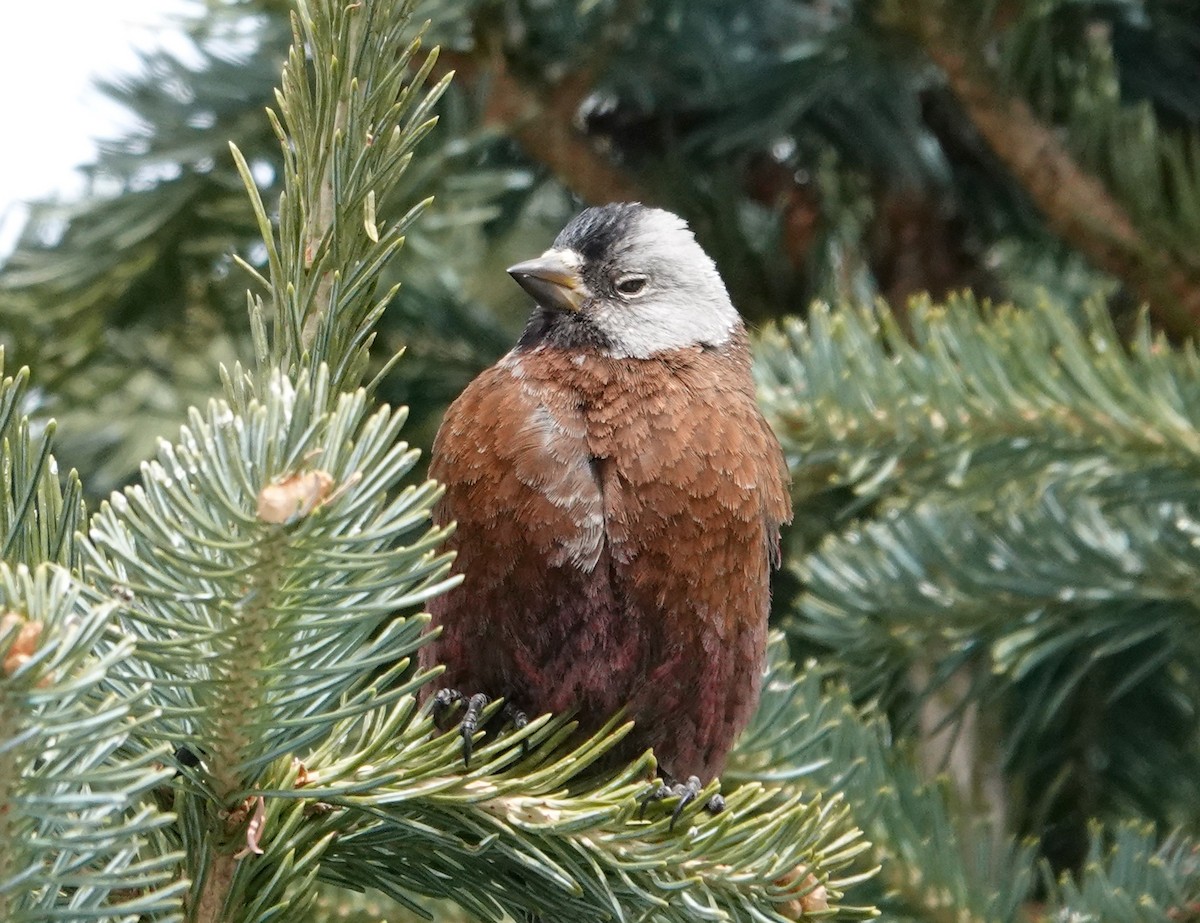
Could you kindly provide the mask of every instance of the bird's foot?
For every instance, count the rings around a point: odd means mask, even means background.
[[[467,703],[459,725],[458,731],[462,739],[462,753],[465,768],[469,769],[474,746],[474,736],[477,731],[480,718],[490,699],[486,694],[478,693],[468,696],[456,689],[441,689],[434,696],[432,713],[436,725],[443,727],[445,714],[455,705],[462,702]]]
[[[660,785],[640,798],[640,816],[644,816],[646,806],[650,803],[673,797],[680,799],[672,813],[669,830],[673,830],[675,825],[685,808],[699,796],[703,787],[698,777],[690,776],[686,782],[668,784],[660,780]],[[725,802],[721,794],[713,794],[705,804],[705,810],[711,814],[717,814],[725,810]]]
[[[502,714],[504,720],[512,725],[514,730],[519,731],[525,728],[528,724],[529,720],[525,712],[510,702],[506,702]]]
[[[506,702],[502,712],[503,719],[512,726],[513,730],[518,732],[524,729],[530,722],[525,712],[510,702]],[[528,756],[530,750],[528,738],[522,738],[521,743],[521,753],[522,757]]]
[[[479,728],[480,717],[491,700],[485,693],[478,693],[468,696],[459,690],[446,688],[438,691],[433,698],[432,714],[436,725],[445,731],[445,716],[455,705],[466,702],[465,710],[459,724],[459,733],[462,738],[462,751],[465,768],[469,769],[474,746],[474,737]],[[525,713],[510,702],[506,702],[502,714],[505,721],[518,731],[528,726],[528,718]],[[528,742],[522,740],[522,755],[528,754]]]

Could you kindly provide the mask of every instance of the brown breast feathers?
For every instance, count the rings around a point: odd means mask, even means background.
[[[769,557],[781,523],[790,518],[786,470],[777,441],[756,407],[744,334],[726,349],[684,348],[639,361],[544,347],[515,351],[476,379],[450,408],[435,443],[431,475],[447,486],[434,518],[459,523],[451,541],[464,584],[429,605],[442,636],[421,652],[423,665],[445,664],[442,686],[504,696],[530,714],[576,710],[583,730],[593,730],[623,705],[636,724],[622,757],[653,747],[661,766],[676,779],[714,777],[757,702],[766,637]]]

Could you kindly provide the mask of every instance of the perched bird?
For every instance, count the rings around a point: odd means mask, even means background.
[[[631,757],[652,746],[663,774],[687,800],[722,770],[730,748],[756,706],[764,663],[771,559],[778,563],[779,527],[790,518],[788,475],[780,446],[757,407],[745,330],[715,266],[682,219],[668,212],[632,203],[586,209],[569,223],[543,255],[507,270],[537,303],[516,347],[473,381],[450,407],[434,443],[430,474],[446,486],[434,519],[458,524],[450,540],[463,584],[430,602],[430,611],[442,634],[422,650],[422,665],[444,664],[442,705],[460,698],[470,701],[462,729],[466,750],[488,696],[504,696],[509,705],[530,714],[574,710],[583,730],[595,730],[623,706],[636,723],[619,756]]]

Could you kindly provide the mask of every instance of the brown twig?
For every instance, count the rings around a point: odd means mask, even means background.
[[[461,83],[484,95],[483,124],[511,135],[531,159],[549,169],[563,185],[586,202],[596,204],[618,201],[635,201],[678,208],[612,160],[578,125],[578,113],[596,83],[590,68],[571,73],[550,88],[535,88],[512,73],[499,52],[490,55],[443,52],[437,65],[444,71],[454,70]],[[759,157],[747,166],[747,194],[764,205],[780,209],[785,253],[794,269],[803,267],[817,235],[819,204],[812,189],[798,184],[788,169]]]
[[[189,914],[189,918],[196,923],[216,923],[226,917],[226,903],[237,869],[238,861],[230,852],[216,852],[210,856],[204,879],[195,905]]]
[[[571,74],[547,90],[536,89],[522,82],[510,72],[500,54],[490,55],[486,60],[459,53],[443,53],[438,62],[439,69],[454,70],[465,85],[485,94],[483,123],[511,135],[532,159],[546,166],[569,189],[585,201],[592,203],[631,201],[654,202],[655,196],[596,148],[576,127],[576,115],[593,86],[593,75],[585,70]]]
[[[1152,319],[1171,336],[1181,338],[1194,335],[1200,323],[1200,280],[1173,261],[1168,254],[1146,242],[1128,213],[1101,182],[1077,163],[1051,126],[1042,122],[1024,101],[1002,94],[978,63],[981,57],[950,25],[950,17],[935,3],[894,3],[892,19],[915,36],[931,60],[941,68],[976,129],[1041,210],[1051,228],[1101,268],[1125,281],[1148,304]]]

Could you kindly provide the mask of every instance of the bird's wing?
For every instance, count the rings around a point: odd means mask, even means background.
[[[444,664],[446,685],[497,695],[525,694],[523,705],[538,712],[562,707],[549,691],[568,696],[577,679],[563,674],[569,670],[586,668],[589,662],[619,656],[612,651],[596,653],[591,627],[615,613],[605,551],[602,499],[587,447],[586,429],[577,397],[551,379],[540,380],[524,374],[518,361],[503,361],[479,376],[449,408],[434,444],[430,472],[446,489],[433,514],[438,524],[458,523],[448,545],[458,554],[453,569],[464,576],[462,587],[431,600],[429,610],[442,636],[421,653],[424,665]]]
[[[758,457],[760,461],[759,481],[763,486],[763,513],[767,528],[767,536],[772,565],[777,569],[781,564],[780,537],[781,526],[792,521],[793,511],[790,491],[791,475],[785,457],[775,434],[765,419],[759,415],[757,439],[760,446]]]
[[[484,535],[490,546],[527,548],[553,566],[570,563],[587,570],[594,566],[603,542],[601,499],[587,448],[586,427],[575,398],[564,389],[522,377],[518,367],[503,362],[479,375],[448,410],[434,444],[430,475],[444,484],[446,491],[434,515],[439,524],[456,520],[458,544]]]

